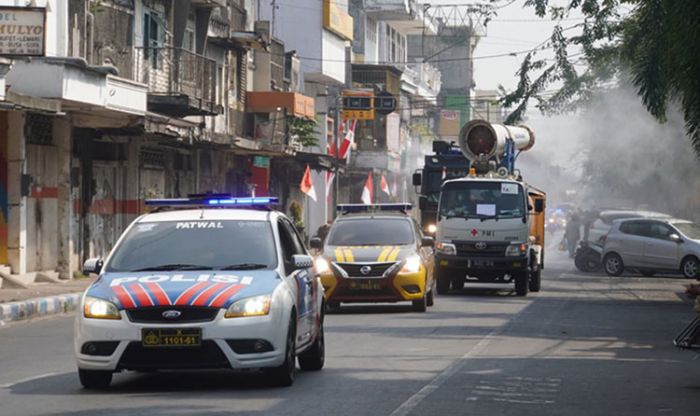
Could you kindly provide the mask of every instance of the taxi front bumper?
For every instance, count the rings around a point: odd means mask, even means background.
[[[78,314],[75,321],[74,349],[78,367],[87,370],[107,370],[111,371],[132,370],[214,368],[228,368],[239,369],[273,367],[281,365],[285,358],[285,354],[288,317],[283,316],[282,310],[273,308],[267,316],[232,318],[225,318],[223,309],[219,310],[213,321],[173,324],[131,322],[125,311],[121,311],[122,320],[90,319]],[[143,344],[142,329],[161,329],[196,328],[201,329],[201,345],[194,347],[148,347]]]

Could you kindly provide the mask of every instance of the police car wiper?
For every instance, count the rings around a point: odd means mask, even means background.
[[[213,268],[209,266],[196,265],[192,264],[163,264],[165,265],[151,266],[135,270],[132,272],[151,271],[163,271],[186,270],[212,270]]]
[[[233,264],[229,265],[219,268],[219,270],[248,270],[263,269],[268,268],[268,265],[264,264],[252,263],[241,263],[239,264]]]

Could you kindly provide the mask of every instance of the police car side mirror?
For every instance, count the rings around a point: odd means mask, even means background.
[[[89,259],[85,261],[82,271],[83,275],[88,276],[91,274],[99,274],[103,266],[103,260],[98,258],[92,258],[94,259]]]
[[[295,270],[311,268],[313,265],[313,258],[308,255],[301,255],[297,254],[292,256],[292,265]]]
[[[309,244],[311,249],[322,250],[323,248],[323,242],[321,238],[317,237],[313,237],[312,239],[311,237]]]
[[[433,238],[428,236],[424,236],[423,238],[422,236],[421,245],[423,247],[434,247],[434,244],[435,242]]]

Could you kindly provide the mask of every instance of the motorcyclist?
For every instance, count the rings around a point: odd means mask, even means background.
[[[581,236],[580,230],[581,226],[580,216],[576,213],[573,213],[569,219],[567,223],[565,233],[565,237],[570,258],[574,258],[577,246]]]

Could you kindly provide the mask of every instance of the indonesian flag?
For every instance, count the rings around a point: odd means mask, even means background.
[[[340,151],[338,154],[339,159],[346,161],[349,155],[349,150],[354,140],[354,136],[357,120],[352,120],[349,125],[348,129],[340,146]],[[328,171],[326,174],[326,192],[327,198],[330,198],[333,181],[336,173]],[[332,156],[336,156],[336,147],[334,142],[332,145],[328,147],[328,154]],[[339,127],[338,132],[338,136],[341,136],[344,130],[346,125],[344,120]]]
[[[374,190],[373,192],[373,185],[372,172],[370,171],[367,179],[364,186],[362,194],[361,199],[364,204],[371,205],[372,203]]]
[[[300,184],[300,188],[302,192],[303,192],[308,196],[315,201],[317,200],[315,189],[312,181],[310,169],[308,163],[305,172]]]
[[[380,184],[380,190],[388,196],[391,196],[391,194],[388,183],[384,174],[381,175]]]

